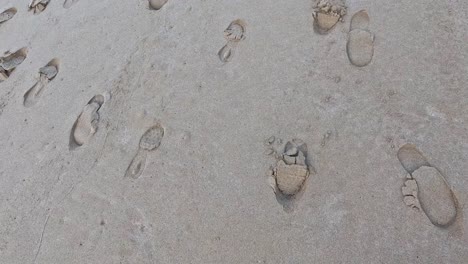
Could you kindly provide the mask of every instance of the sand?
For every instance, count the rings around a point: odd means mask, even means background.
[[[0,0],[2,11],[14,7],[13,17],[0,24],[0,54],[19,51],[27,57],[15,67],[0,72],[0,262],[8,264],[25,263],[459,263],[468,263],[468,220],[463,217],[468,197],[468,26],[468,1],[346,1],[346,15],[323,35],[314,30],[315,3],[311,0],[287,1],[199,1],[169,0],[158,10],[150,8],[146,0],[131,1],[51,0],[28,11],[28,1]],[[438,185],[426,181],[417,188],[444,186],[444,198],[456,206],[456,219],[447,226],[435,226],[421,207],[405,205],[407,199],[418,199],[417,191],[409,198],[401,191],[414,172],[408,170],[414,157],[401,161],[398,152],[410,143],[425,160],[419,164],[437,169]],[[272,188],[271,172],[283,157],[284,144],[295,139],[307,144],[306,162],[309,174],[299,192],[285,201],[278,199]],[[50,65],[58,67],[57,75],[50,80],[40,69]],[[41,93],[25,105],[25,96],[37,84]],[[365,9],[369,20],[362,16],[350,31],[351,17]],[[141,139],[154,126],[164,129],[154,134],[159,138]],[[81,139],[74,140],[73,126],[81,123]],[[156,142],[158,146],[150,150],[141,147],[140,142]],[[268,149],[264,144],[273,136],[275,149]],[[430,192],[430,201],[422,204],[429,207],[438,196]],[[235,20],[242,24],[224,32]],[[410,185],[417,185],[419,174]]]

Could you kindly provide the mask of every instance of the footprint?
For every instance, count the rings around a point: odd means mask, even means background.
[[[71,7],[71,6],[75,4],[80,0],[65,0],[64,4],[63,5],[64,8],[67,9]]]
[[[147,130],[140,139],[138,152],[137,153],[129,165],[126,171],[125,177],[129,177],[135,179],[139,178],[145,168],[148,152],[155,150],[159,147],[164,136],[164,128],[160,124],[156,124]]]
[[[51,60],[48,64],[43,67],[39,69],[39,80],[25,93],[23,105],[26,107],[30,107],[36,104],[46,87],[48,83],[54,79],[57,75],[59,71],[59,60],[55,58],[55,59]]]
[[[13,7],[5,10],[0,10],[0,24],[1,24],[9,20],[14,17],[14,16],[17,12],[17,9]]]
[[[169,0],[149,0],[149,5],[150,9],[157,10],[161,9],[167,2]]]
[[[71,130],[70,136],[69,147],[71,151],[89,142],[94,135],[97,131],[100,118],[99,111],[105,101],[104,95],[96,95],[90,100],[81,113],[75,122]]]
[[[4,56],[0,58],[0,82],[4,81],[9,78],[15,69],[26,59],[27,55],[27,48],[22,48],[13,53],[7,52],[6,52]]]
[[[319,0],[314,9],[313,15],[314,19],[314,29],[317,33],[321,34],[325,34],[329,32],[339,21],[343,22],[343,18],[346,14],[347,7],[345,5],[344,1],[338,0]]]
[[[427,160],[415,146],[410,144],[406,144],[399,149],[397,156],[402,165],[409,174],[408,179],[402,188],[402,192],[405,204],[409,206],[422,209],[433,225],[441,227],[448,227],[455,221],[457,213],[457,208],[454,195],[444,177],[437,168],[431,166]]]
[[[283,206],[285,211],[291,211],[294,206],[295,199],[302,195],[302,191],[305,183],[310,173],[310,169],[306,162],[307,150],[307,146],[301,139],[294,139],[283,145],[281,140],[271,137],[265,141],[267,148],[275,153],[276,159],[277,161],[275,167],[270,169],[268,181],[275,193],[277,201]],[[284,149],[278,151],[278,147],[274,144],[284,146]]]
[[[50,2],[50,0],[31,0],[30,5],[29,3],[29,8],[30,12],[32,10],[34,14],[38,14],[45,10],[46,8]]]
[[[372,61],[374,50],[374,36],[368,29],[370,19],[366,10],[361,10],[353,15],[350,25],[350,31],[348,35],[347,48],[347,54],[349,59],[352,64],[356,66],[361,67],[368,65]]]
[[[227,42],[218,52],[218,56],[221,61],[225,63],[230,61],[232,58],[239,42],[245,39],[246,24],[243,20],[238,19],[231,22],[230,24],[224,31],[225,38]]]

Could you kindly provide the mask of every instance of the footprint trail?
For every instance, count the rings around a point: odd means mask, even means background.
[[[145,168],[148,152],[153,151],[159,147],[164,136],[164,129],[161,125],[157,124],[147,130],[140,139],[138,151],[129,165],[126,171],[125,177],[136,179],[140,177]]]
[[[23,105],[26,107],[31,107],[37,103],[48,84],[50,82],[56,77],[59,71],[59,59],[52,59],[48,64],[43,67],[39,69],[39,80],[24,94],[24,98]]]
[[[69,146],[70,150],[73,150],[88,143],[97,131],[100,118],[99,111],[105,101],[104,95],[96,95],[90,100],[81,113],[75,122],[71,130]]]
[[[347,48],[347,54],[349,59],[352,64],[358,67],[363,67],[367,65],[372,61],[374,50],[374,36],[368,29],[370,20],[368,14],[366,10],[361,10],[353,15],[350,26],[350,31],[348,35]]]
[[[231,22],[230,24],[224,31],[225,38],[227,42],[218,52],[218,56],[220,60],[224,63],[229,62],[232,58],[237,47],[240,42],[245,39],[246,24],[243,20],[238,19]]]
[[[411,207],[417,208],[421,208],[433,225],[440,227],[448,227],[455,221],[457,214],[457,208],[454,195],[444,177],[437,168],[431,166],[427,160],[419,150],[414,145],[406,144],[399,149],[397,156],[404,169],[409,173],[408,178],[405,182],[402,188],[402,192],[405,204]]]

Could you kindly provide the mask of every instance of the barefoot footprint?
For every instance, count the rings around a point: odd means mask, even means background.
[[[75,4],[80,0],[65,0],[63,6],[66,9],[70,8],[70,7]]]
[[[22,48],[13,53],[7,52],[6,51],[5,56],[1,57],[0,58],[0,82],[4,81],[9,78],[15,69],[26,59],[27,55],[27,50],[26,48]]]
[[[29,10],[32,10],[34,14],[36,14],[40,13],[45,10],[48,5],[50,1],[51,0],[31,0],[30,4],[29,5]]]
[[[140,139],[138,152],[137,153],[129,165],[126,171],[125,177],[129,177],[135,179],[139,178],[145,168],[148,152],[155,150],[159,147],[164,136],[164,128],[159,124],[157,124],[148,129],[143,135]]]
[[[430,165],[426,158],[422,154],[414,145],[406,144],[399,149],[397,156],[402,165],[409,174],[408,178],[402,188],[402,192],[405,204],[409,206],[422,209],[433,225],[441,227],[446,227],[452,224],[456,220],[457,210],[454,195],[442,174],[437,169]]]
[[[221,48],[218,53],[218,56],[221,61],[225,63],[231,60],[233,56],[235,50],[240,41],[245,40],[246,25],[244,21],[238,19],[230,23],[230,24],[224,31],[225,38],[227,41],[226,45]]]
[[[0,10],[0,24],[1,24],[13,18],[16,13],[17,13],[17,9],[13,7],[12,8],[4,9]]]
[[[374,36],[368,29],[370,19],[366,10],[362,10],[353,15],[350,26],[350,31],[348,35],[347,48],[347,54],[349,59],[352,64],[356,66],[361,67],[368,65],[372,61],[374,50]]]
[[[314,9],[313,15],[314,21],[314,28],[317,33],[321,34],[325,34],[329,32],[339,21],[343,22],[343,18],[346,14],[346,7],[343,0],[319,0]]]
[[[150,9],[157,10],[161,9],[167,2],[169,0],[149,0],[149,5]]]
[[[99,111],[104,103],[105,99],[103,95],[96,95],[90,100],[81,113],[75,122],[71,130],[69,146],[70,150],[73,150],[83,145],[88,143],[97,131],[100,118]]]
[[[57,75],[59,71],[59,59],[52,59],[48,64],[43,67],[39,69],[39,79],[24,95],[24,101],[23,103],[25,107],[30,107],[36,104],[41,96],[46,87],[48,83],[54,79]]]

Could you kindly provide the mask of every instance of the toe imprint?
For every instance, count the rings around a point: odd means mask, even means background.
[[[404,197],[403,200],[406,205],[422,209],[433,225],[441,227],[446,227],[450,225],[456,220],[457,210],[456,200],[452,191],[446,181],[444,177],[437,168],[431,166],[427,160],[423,155],[414,145],[406,144],[399,149],[397,156],[403,167],[409,174],[409,180],[406,180],[404,185],[401,190]]]
[[[345,16],[347,7],[345,5],[343,1],[337,0],[320,0],[314,8],[314,14],[313,12],[314,22],[314,28],[317,33],[321,34],[325,34],[329,32],[339,21],[343,21],[343,16]]]

